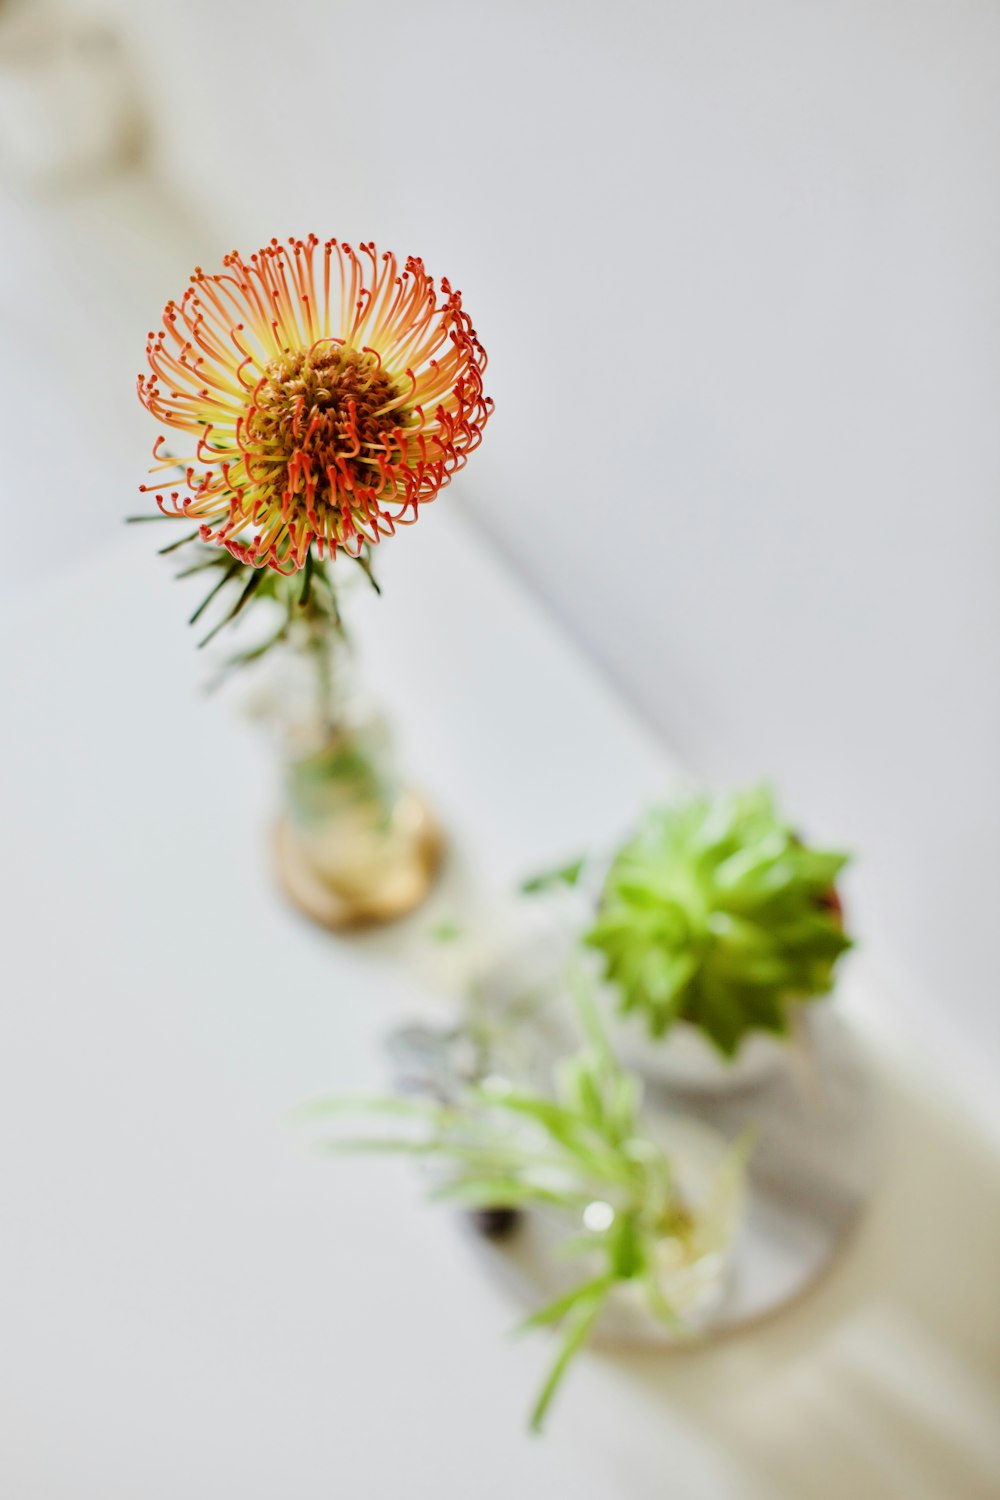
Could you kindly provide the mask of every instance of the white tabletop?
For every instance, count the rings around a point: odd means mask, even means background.
[[[182,593],[151,554],[164,528],[137,528],[112,549],[44,582],[2,609],[4,1002],[0,1071],[0,1490],[14,1500],[298,1500],[541,1496],[793,1500],[958,1500],[1000,1493],[999,1193],[996,1149],[910,1044],[886,1060],[893,1020],[856,967],[847,1002],[868,1034],[887,1098],[891,1141],[883,1187],[857,1240],[817,1294],[767,1327],[714,1348],[666,1357],[586,1355],[572,1372],[542,1440],[526,1434],[525,1412],[551,1352],[545,1338],[507,1338],[518,1312],[489,1280],[449,1211],[427,1208],[404,1165],[311,1156],[286,1115],[315,1094],[382,1085],[381,1032],[422,1000],[401,959],[414,934],[478,890],[483,903],[529,868],[615,834],[677,771],[501,567],[469,535],[450,495],[379,558],[385,598],[356,601],[372,680],[398,722],[409,765],[451,831],[456,858],[430,910],[383,940],[339,941],[307,926],[275,894],[266,852],[273,779],[265,744],[224,699],[204,701]]]

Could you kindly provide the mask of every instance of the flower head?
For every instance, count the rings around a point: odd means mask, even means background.
[[[150,333],[146,350],[151,372],[138,378],[139,399],[161,423],[189,434],[193,453],[168,457],[162,434],[154,448],[158,471],[184,469],[184,491],[174,480],[142,487],[156,492],[161,511],[199,521],[201,539],[221,545],[242,562],[290,574],[302,567],[312,546],[321,559],[343,550],[352,555],[416,518],[420,505],[432,500],[478,445],[493,403],[482,392],[486,357],[457,292],[442,278],[439,291],[419,259],[408,258],[401,269],[394,255],[312,236],[269,245],[246,260],[233,251],[217,276],[197,268],[181,301],[166,304],[161,330]]]

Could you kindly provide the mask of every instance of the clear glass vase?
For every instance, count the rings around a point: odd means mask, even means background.
[[[652,1108],[644,1113],[643,1127],[669,1154],[679,1197],[673,1224],[665,1226],[655,1248],[656,1304],[652,1303],[646,1282],[624,1280],[615,1284],[591,1336],[594,1345],[673,1347],[701,1342],[728,1327],[748,1211],[742,1151],[723,1135],[697,1120]],[[503,1245],[509,1287],[527,1309],[544,1306],[602,1267],[600,1261],[577,1253],[567,1257],[566,1242],[572,1236],[581,1245],[595,1222],[593,1215],[609,1212],[609,1205],[599,1200],[588,1205],[577,1223],[543,1207],[528,1215],[519,1235]]]
[[[304,621],[288,638],[275,705],[281,740],[283,806],[275,841],[278,876],[287,895],[311,919],[330,929],[343,930],[397,920],[415,909],[426,898],[440,863],[442,847],[438,829],[425,803],[399,778],[391,736],[383,719],[363,702],[344,632],[323,621]]]
[[[745,1165],[747,1143],[651,1099],[642,1107],[632,1148],[637,1162],[662,1149],[670,1165],[666,1180],[650,1172],[650,1197],[639,1206],[652,1259],[643,1258],[643,1276],[614,1284],[592,1335],[597,1342],[676,1345],[704,1337],[725,1326],[746,1210]],[[450,1021],[414,1021],[394,1031],[387,1040],[397,1090],[461,1110],[470,1088],[548,1099],[559,1109],[559,1076],[585,1040],[569,1009],[560,1017],[539,997],[549,992],[553,977],[550,952],[537,941],[489,966]],[[590,1164],[573,1162],[570,1154],[561,1171],[581,1173],[574,1186],[577,1203],[533,1202],[514,1210],[486,1203],[470,1212],[493,1269],[526,1308],[535,1312],[607,1268],[601,1237],[616,1217],[634,1211],[636,1187]],[[503,1142],[529,1159],[541,1150],[531,1109],[524,1109],[520,1127],[509,1127]],[[446,1193],[456,1169],[446,1154],[420,1162],[435,1188]],[[475,1148],[478,1136],[473,1128],[466,1146]]]
[[[881,1158],[881,1115],[865,1048],[829,1002],[801,1006],[801,1022],[787,1040],[763,1037],[732,1064],[715,1055],[694,1029],[678,1029],[661,1041],[648,1041],[640,1027],[625,1044],[621,1019],[591,957],[574,947],[575,925],[553,924],[509,945],[479,972],[451,1027],[411,1026],[393,1037],[393,1061],[399,1086],[447,1101],[455,1089],[489,1073],[543,1088],[558,1062],[580,1044],[568,979],[571,954],[600,1004],[606,1033],[621,1062],[643,1080],[645,1130],[667,1148],[692,1219],[692,1235],[664,1235],[659,1266],[661,1291],[685,1327],[679,1332],[657,1319],[628,1283],[616,1289],[594,1335],[615,1342],[665,1342],[722,1335],[777,1314],[819,1281],[850,1239],[879,1178]],[[565,1218],[541,1208],[523,1216],[518,1229],[499,1219],[497,1243],[484,1243],[490,1266],[527,1307],[537,1307],[572,1284],[557,1247],[568,1231]],[[732,1149],[740,1140],[750,1145],[744,1176],[729,1175]]]

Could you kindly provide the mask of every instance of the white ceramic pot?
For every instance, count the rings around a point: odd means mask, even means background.
[[[682,1021],[659,1039],[650,1036],[641,1017],[616,1015],[612,1024],[612,1039],[620,1059],[641,1076],[665,1084],[678,1091],[705,1094],[758,1088],[793,1066],[796,1043],[792,1037],[779,1037],[761,1032],[749,1032],[735,1057],[731,1060],[724,1057],[697,1027]]]

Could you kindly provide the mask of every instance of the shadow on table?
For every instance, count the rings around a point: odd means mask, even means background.
[[[885,1083],[889,1147],[886,1173],[860,1232],[823,1285],[801,1305],[755,1331],[712,1348],[667,1358],[632,1355],[617,1358],[639,1401],[669,1402],[674,1416],[702,1429],[714,1448],[722,1447],[741,1478],[741,1493],[798,1500],[973,1500],[1000,1495],[1000,1154],[963,1119],[920,1095],[913,1083]],[[664,1467],[657,1476],[635,1473],[629,1495],[662,1494]]]

